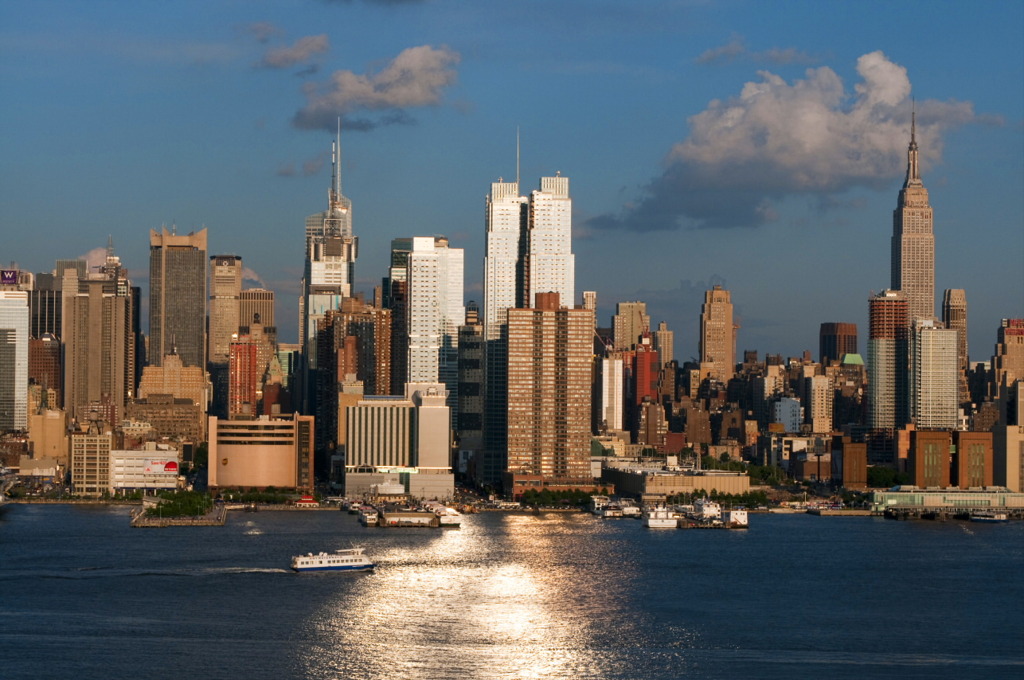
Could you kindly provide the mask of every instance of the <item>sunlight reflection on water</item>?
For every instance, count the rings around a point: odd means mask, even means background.
[[[544,517],[507,515],[497,531],[481,532],[471,516],[459,530],[443,530],[436,539],[409,549],[392,547],[374,555],[380,566],[361,580],[353,590],[340,593],[338,601],[326,602],[309,620],[322,642],[305,654],[307,677],[488,678],[551,678],[600,677],[591,650],[595,642],[595,629],[616,618],[615,584],[621,582],[629,560],[609,560],[609,555],[579,553],[580,540],[573,541],[577,554],[564,555],[561,539],[570,534],[585,534],[599,526],[585,517]],[[628,628],[628,621],[615,624]]]

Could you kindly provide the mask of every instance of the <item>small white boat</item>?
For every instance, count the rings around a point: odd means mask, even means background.
[[[637,505],[631,502],[624,502],[621,503],[622,517],[629,518],[640,519],[642,516],[642,509]]]
[[[1007,513],[1001,513],[989,511],[978,511],[970,514],[970,521],[974,522],[993,523],[1004,523],[1009,521]]]
[[[362,525],[369,527],[374,526],[378,526],[379,518],[379,514],[376,509],[371,506],[364,506],[360,508],[359,515],[359,520]]]
[[[366,556],[363,548],[351,548],[338,550],[332,553],[323,552],[294,556],[291,561],[291,568],[297,572],[314,571],[363,571],[372,570],[376,565]]]
[[[678,524],[678,519],[673,511],[664,506],[656,506],[647,509],[643,515],[642,521],[644,526],[651,528],[677,528]]]
[[[694,500],[692,518],[703,521],[712,520],[720,520],[722,517],[721,507],[718,503],[707,498],[703,498]]]
[[[726,526],[731,529],[744,529],[749,527],[748,514],[747,510],[743,509],[735,509],[724,512],[723,516],[723,521]]]
[[[598,515],[603,518],[619,518],[623,517],[623,511],[621,506],[616,503],[609,503],[602,508],[599,512]]]

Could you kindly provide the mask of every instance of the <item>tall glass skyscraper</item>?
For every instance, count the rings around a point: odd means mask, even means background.
[[[207,275],[207,229],[181,236],[162,227],[161,231],[150,230],[150,328],[149,365],[162,366],[163,355],[174,352],[180,356],[183,365],[205,367]]]
[[[338,138],[332,145],[332,179],[327,210],[308,216],[305,223],[306,253],[300,305],[299,341],[303,352],[303,380],[299,400],[303,405],[303,412],[310,415],[315,409],[313,389],[316,382],[317,360],[316,324],[328,312],[339,308],[344,297],[351,296],[354,277],[354,266],[358,249],[358,239],[352,233],[352,202],[342,194],[340,159],[340,129]]]

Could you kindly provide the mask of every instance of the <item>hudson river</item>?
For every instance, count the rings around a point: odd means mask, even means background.
[[[13,505],[0,518],[0,678],[150,679],[434,679],[917,678],[1024,678],[1024,522],[999,525],[788,515],[752,515],[748,531],[648,530],[635,520],[601,520],[585,514],[482,514],[466,516],[461,529],[366,529],[342,511],[231,513],[225,527],[131,529],[126,506]],[[373,574],[294,574],[287,568],[292,554],[361,545],[380,564]]]

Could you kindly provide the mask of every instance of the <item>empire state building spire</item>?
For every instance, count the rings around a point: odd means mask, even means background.
[[[916,140],[916,111],[912,113],[911,140],[908,147],[908,164],[904,188],[912,186],[923,186],[920,176],[918,160],[918,146]]]
[[[905,183],[899,193],[897,206],[893,214],[893,234],[891,242],[891,289],[904,291],[909,303],[909,320],[934,318],[935,312],[933,211],[929,203],[928,191],[924,186],[920,176],[916,135],[916,111],[912,116],[911,137],[907,153],[908,159]]]

